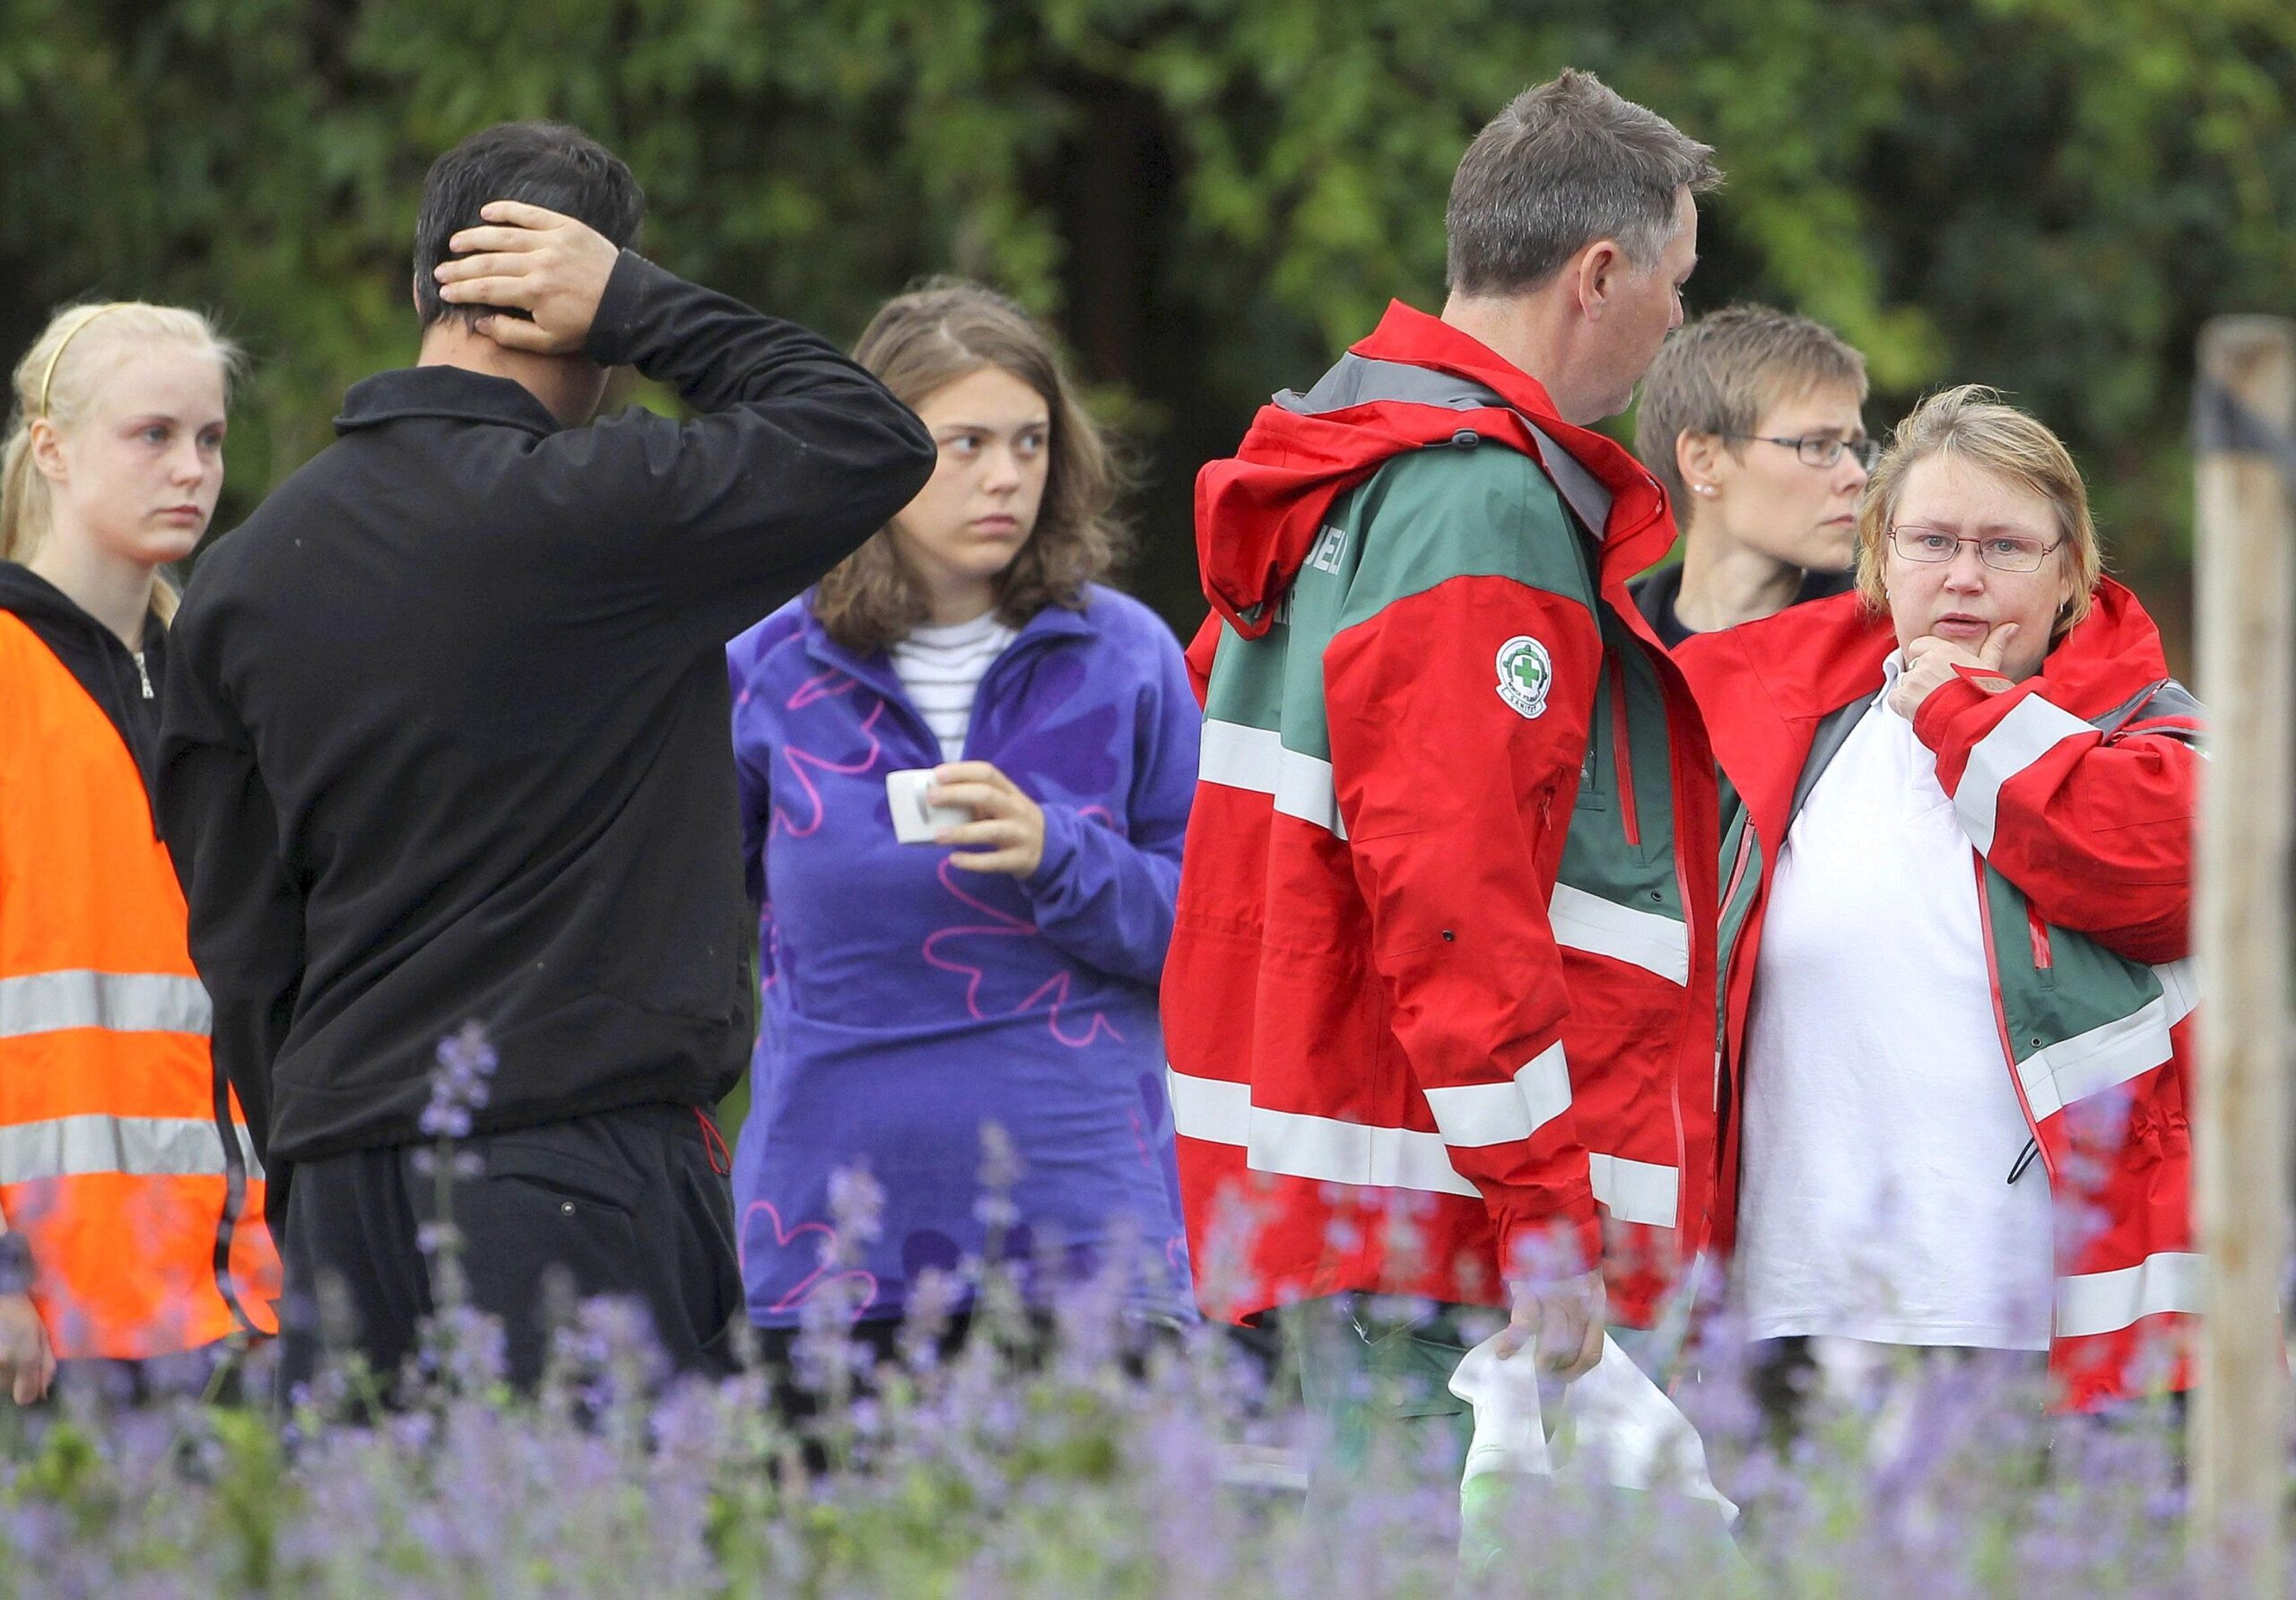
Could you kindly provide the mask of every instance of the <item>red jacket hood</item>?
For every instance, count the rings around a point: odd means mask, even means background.
[[[1727,705],[1727,696],[1748,678],[1762,686],[1778,714],[1789,718],[1819,718],[1880,686],[1883,663],[1896,645],[1887,615],[1874,613],[1855,593],[1800,605],[1735,629],[1692,637],[1674,652],[1702,700]],[[2082,715],[2101,714],[2145,684],[2170,676],[2158,629],[2132,592],[2113,579],[2102,578],[2093,595],[2092,613],[2054,646],[2039,668],[2053,701]]]
[[[1431,369],[1479,383],[1502,396],[1509,406],[1464,410],[1410,402],[1376,401],[1309,416],[1271,404],[1258,411],[1235,457],[1208,463],[1197,475],[1196,509],[1199,564],[1206,596],[1215,612],[1247,638],[1259,637],[1272,622],[1273,607],[1305,561],[1331,502],[1397,454],[1444,441],[1465,429],[1539,459],[1539,444],[1522,419],[1528,416],[1611,491],[1614,502],[1603,536],[1602,582],[1605,589],[1656,561],[1673,543],[1674,526],[1663,491],[1639,463],[1609,438],[1561,421],[1544,387],[1469,335],[1400,302],[1392,302],[1376,331],[1351,349],[1361,357]]]

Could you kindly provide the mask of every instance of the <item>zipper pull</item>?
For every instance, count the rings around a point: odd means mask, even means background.
[[[133,658],[138,673],[142,689],[142,698],[147,701],[155,698],[152,683],[146,667],[144,653],[141,651],[132,652]]]
[[[2009,1174],[2006,1183],[2012,1187],[2021,1178],[2039,1152],[2039,1147],[2036,1139],[2029,1139]]]

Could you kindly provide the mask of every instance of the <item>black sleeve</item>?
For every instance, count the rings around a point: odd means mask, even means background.
[[[155,810],[187,903],[190,952],[213,1004],[213,1056],[216,1069],[238,1093],[258,1158],[269,1162],[273,1070],[291,1021],[304,967],[302,895],[282,861],[275,810],[257,771],[249,741],[187,633],[198,625],[187,620],[176,628],[164,685]]]
[[[586,349],[600,365],[631,364],[647,377],[674,386],[697,415],[681,423],[637,408],[551,440],[592,509],[615,517],[663,581],[664,590],[713,644],[720,644],[817,579],[911,500],[934,470],[935,447],[920,422],[874,378],[819,335],[687,282],[626,251],[606,287]]]

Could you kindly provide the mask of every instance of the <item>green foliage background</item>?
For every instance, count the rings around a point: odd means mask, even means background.
[[[1510,94],[1564,65],[1585,65],[1718,147],[1730,180],[1709,202],[1692,309],[1758,297],[1828,319],[1871,355],[1877,430],[1928,385],[1996,382],[2064,430],[2092,477],[2118,565],[2175,611],[2190,515],[2184,423],[2193,332],[2220,310],[2296,311],[2296,5],[2275,0],[0,0],[0,343],[19,351],[56,303],[95,294],[183,300],[218,309],[257,361],[235,416],[223,527],[324,443],[341,389],[369,370],[412,359],[405,248],[422,171],[439,150],[494,119],[542,115],[574,120],[623,152],[651,195],[648,250],[674,268],[849,340],[883,296],[934,270],[985,275],[1055,320],[1142,452],[1140,589],[1183,627],[1197,617],[1187,489],[1199,461],[1229,449],[1267,391],[1309,379],[1395,295],[1431,309],[1440,301],[1443,196],[1464,141]]]

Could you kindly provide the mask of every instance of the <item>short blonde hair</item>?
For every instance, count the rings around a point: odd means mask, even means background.
[[[2030,413],[2007,404],[1988,386],[1963,385],[1931,395],[1900,423],[1869,479],[1859,510],[1856,565],[1857,591],[1873,610],[1887,611],[1883,575],[1887,537],[1907,476],[1913,465],[1934,455],[1950,455],[1996,474],[2048,500],[2056,515],[2063,555],[2072,569],[2074,593],[2053,630],[2059,637],[2088,615],[2104,563],[2082,476],[2067,448],[2054,432]]]
[[[1669,335],[1645,376],[1636,420],[1635,451],[1679,509],[1692,506],[1678,463],[1678,440],[1684,432],[1721,437],[1735,457],[1744,459],[1744,436],[1752,434],[1772,406],[1836,387],[1854,392],[1861,407],[1868,393],[1864,357],[1834,332],[1810,319],[1752,303],[1726,307],[1683,326]]]
[[[187,343],[213,358],[222,377],[227,398],[231,379],[241,364],[241,352],[197,311],[137,301],[114,301],[74,306],[57,313],[13,370],[13,413],[0,453],[0,561],[27,561],[44,542],[51,524],[50,491],[31,459],[31,423],[44,417],[59,430],[73,427],[93,402],[111,362],[124,353],[161,341]],[[165,621],[171,619],[178,596],[163,580],[154,587],[153,610]]]

